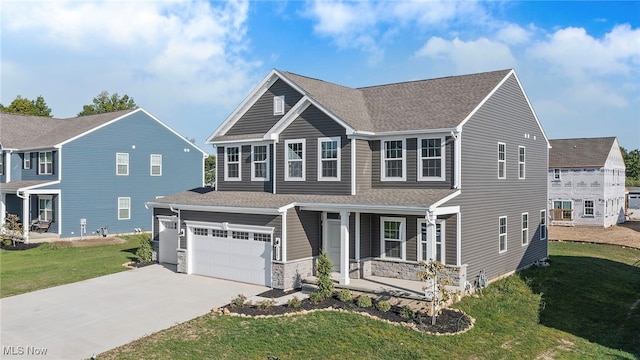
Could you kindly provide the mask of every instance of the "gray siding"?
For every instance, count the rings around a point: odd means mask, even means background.
[[[217,190],[222,191],[241,191],[264,192],[273,192],[273,173],[274,169],[273,162],[273,145],[268,144],[269,158],[269,180],[265,181],[251,181],[252,166],[251,159],[251,145],[242,145],[241,150],[240,159],[241,181],[224,181],[224,174],[226,161],[225,154],[225,147],[221,146],[217,146],[217,166],[216,170],[217,186]]]
[[[154,241],[159,241],[159,221],[157,217],[158,216],[169,216],[178,215],[175,213],[167,208],[153,208],[153,231],[152,236]]]
[[[366,140],[356,140],[356,193],[367,190],[371,190],[372,186],[372,151],[370,142]]]
[[[321,227],[320,223],[321,213],[317,212],[302,211],[298,207],[287,210],[287,261],[307,258],[319,255],[321,247]]]
[[[418,162],[420,150],[418,146],[418,138],[406,138],[406,181],[381,181],[381,140],[370,141],[371,157],[371,186],[374,188],[451,188],[452,182],[453,142],[446,145],[445,152],[445,181],[418,181]],[[446,137],[445,142],[451,139]]]
[[[59,176],[58,172],[59,152],[52,149],[52,174],[46,175],[42,175],[38,174],[39,164],[39,152],[31,152],[31,168],[22,170],[22,156],[17,156],[12,159],[14,168],[22,174],[19,175],[21,180],[41,180],[52,181],[57,180]],[[12,180],[16,180],[16,173],[12,173]],[[113,162],[115,165],[115,157]]]
[[[351,194],[350,182],[351,162],[350,158],[351,152],[351,141],[347,139],[345,129],[312,105],[306,110],[281,133],[279,142],[276,146],[277,155],[276,174],[276,192],[282,194]],[[341,136],[341,181],[317,181],[318,151],[318,138]],[[305,156],[305,177],[306,181],[284,181],[286,168],[284,152],[285,148],[285,141],[291,139],[306,139]]]
[[[234,125],[225,135],[237,135],[265,133],[279,121],[284,115],[273,115],[273,97],[278,96],[285,95],[285,114],[302,98],[302,95],[282,81],[279,78]]]
[[[451,265],[456,265],[457,245],[457,220],[456,215],[448,215],[444,216],[439,216],[438,219],[445,219],[445,263]]]
[[[372,216],[371,214],[360,214],[360,233],[361,237],[360,244],[360,258],[363,259],[368,258],[373,256],[372,253]]]
[[[473,282],[480,270],[485,270],[487,277],[491,279],[530,264],[536,260],[547,256],[547,242],[539,240],[538,230],[540,211],[546,208],[548,151],[546,142],[515,79],[511,77],[462,128],[462,192],[460,196],[452,200],[451,204],[461,206],[462,264],[468,264],[469,281]],[[506,180],[497,179],[497,142],[506,142]],[[499,255],[498,222],[500,216],[508,216],[507,251]],[[529,233],[531,238],[528,247],[520,246],[520,215],[525,212],[529,212]],[[518,148],[526,145],[526,180],[518,180]]]

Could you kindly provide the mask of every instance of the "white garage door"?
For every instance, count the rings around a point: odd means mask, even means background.
[[[200,227],[190,227],[188,244],[189,258],[189,273],[202,275],[250,283],[271,286],[271,259],[272,253],[271,232],[244,231],[224,230]],[[226,226],[228,230],[234,226]]]
[[[177,264],[177,252],[179,237],[178,238],[177,222],[173,220],[160,220],[159,235],[159,262],[173,264]]]

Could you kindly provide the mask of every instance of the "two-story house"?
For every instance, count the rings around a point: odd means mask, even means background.
[[[330,256],[341,283],[348,284],[351,278],[379,276],[417,280],[418,262],[435,259],[449,266],[459,289],[473,282],[483,273],[490,281],[547,257],[546,179],[548,142],[514,70],[508,70],[360,88],[352,88],[273,69],[207,140],[217,148],[217,190],[186,191],[149,202],[154,209],[154,238],[158,260],[176,263],[179,271],[266,285],[281,289],[297,288],[301,280],[313,274],[314,261],[322,250]]]
[[[625,190],[626,168],[619,144],[615,137],[603,137],[601,138],[583,138],[550,140],[548,180],[549,188],[549,194],[548,205],[551,210],[551,224],[568,226],[581,225],[608,227],[625,221]]]
[[[131,233],[137,231],[149,231],[152,226],[149,218],[151,210],[143,204],[149,199],[204,185],[204,158],[207,154],[146,111],[138,109],[65,119],[10,114],[2,113],[0,117],[0,212],[3,224],[7,213],[20,216],[28,242],[30,231],[42,230],[42,224],[46,224],[48,232],[63,238],[70,238],[112,233]]]

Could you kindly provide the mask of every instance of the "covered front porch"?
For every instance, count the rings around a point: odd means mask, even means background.
[[[38,236],[42,233],[47,238],[58,236],[60,232],[59,225],[56,220],[56,215],[60,213],[60,197],[61,191],[57,189],[43,189],[44,186],[53,184],[52,182],[38,181],[15,181],[3,185],[0,194],[0,224],[4,225],[8,213],[18,216],[23,228],[23,232],[22,236],[27,243],[33,238]]]

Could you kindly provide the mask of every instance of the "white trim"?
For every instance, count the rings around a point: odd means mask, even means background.
[[[406,138],[389,138],[385,139],[380,139],[380,181],[406,181],[407,155]],[[402,163],[402,173],[401,177],[390,177],[386,175],[386,157],[385,142],[395,142],[397,141],[401,141],[401,158],[392,158],[388,160],[395,161],[400,160]]]
[[[446,181],[446,137],[442,136],[440,137],[421,137],[417,138],[416,154],[417,176],[417,181]],[[423,164],[423,160],[436,159],[439,157],[423,157],[422,152],[423,148],[422,143],[423,140],[433,140],[438,138],[440,141],[440,176],[425,176],[423,172],[424,170]]]
[[[117,152],[116,153],[116,176],[128,176],[129,174],[129,165],[130,167],[129,153]],[[126,170],[123,174],[119,172],[119,167],[121,166],[126,166]],[[126,157],[126,162],[120,163],[120,155],[124,156],[123,157],[123,161]]]
[[[285,262],[287,261],[287,219],[288,209],[281,213],[281,235],[280,250],[281,256],[280,261],[284,263]]]
[[[31,169],[31,152],[27,151],[28,152],[23,152],[23,170],[30,169]]]
[[[357,140],[353,138],[352,138],[348,141],[350,141],[351,151],[351,170],[350,175],[351,191],[351,195],[356,195],[357,189],[357,175],[356,171],[357,171],[356,167],[357,147]]]
[[[156,208],[171,208],[175,209],[196,211],[217,212],[229,213],[252,214],[280,215],[283,212],[279,209],[271,208],[237,207],[218,206],[196,205],[174,204],[148,202],[144,205]],[[285,206],[280,209],[286,208]]]
[[[242,146],[224,146],[224,181],[241,181],[242,175],[241,167],[242,159]],[[230,177],[228,173],[229,165],[230,163],[228,159],[228,150],[231,148],[237,148],[238,150],[237,156],[239,160],[231,162],[231,164],[237,164],[238,168],[238,177]]]
[[[276,188],[277,181],[276,181],[278,177],[276,173],[278,168],[277,163],[277,143],[274,142],[272,146],[273,146],[273,159],[271,163],[273,166],[272,187],[272,193],[275,194],[277,193],[277,186]],[[270,147],[270,152],[271,150],[271,145]]]
[[[460,212],[456,214],[456,266],[461,266],[461,234],[462,230],[461,221],[461,214]]]
[[[374,132],[357,130],[352,134],[347,135],[350,138],[364,140],[379,140],[385,138],[395,138],[399,137],[414,138],[418,137],[441,136],[446,136],[452,132],[460,132],[456,126],[452,128],[421,129],[404,130],[394,131]]]
[[[552,180],[556,181],[561,181],[561,169],[559,168],[553,168],[553,178]],[[556,172],[557,174],[557,179],[556,176]]]
[[[271,140],[278,141],[280,133],[283,131],[296,119],[311,105],[306,96],[300,100],[275,124],[267,131],[263,137],[263,140]]]
[[[417,230],[416,234],[417,244],[417,258],[418,262],[423,261],[427,261],[431,258],[444,264],[446,263],[446,252],[445,248],[446,244],[446,219],[436,219],[433,232],[434,236],[437,232],[436,226],[440,224],[441,244],[441,254],[440,259],[436,259],[437,251],[437,245],[436,238],[431,239],[433,244],[432,243],[433,253],[428,247],[430,243],[429,228],[429,223],[426,218],[417,218]],[[425,242],[427,247],[427,258],[423,258],[423,242]],[[426,241],[422,241],[422,225],[425,224],[425,231]]]
[[[183,220],[187,227],[188,228],[205,228],[209,229],[229,231],[246,232],[251,232],[264,233],[273,235],[275,227],[251,225],[239,224],[228,223],[224,222],[213,222],[199,221]]]
[[[49,194],[43,194],[41,195],[37,195],[38,205],[37,216],[38,214],[38,219],[42,221],[52,221],[53,219],[53,195]],[[44,208],[41,207],[41,203],[40,202],[41,200],[45,200],[45,202],[48,201],[50,206],[50,209]],[[43,209],[45,210],[45,214],[48,210],[50,213],[50,217],[48,217],[44,219],[41,218],[40,213],[41,215]]]
[[[350,212],[346,211],[341,211],[340,214],[340,258],[340,278],[339,283],[342,285],[347,285],[350,283],[349,270],[350,265],[349,256],[349,242],[350,238],[349,229],[349,222]]]
[[[529,230],[528,232],[530,220],[528,212],[526,212],[521,214],[521,245],[526,247],[529,243]],[[524,225],[524,218],[526,214],[526,227],[522,226]],[[525,234],[525,230],[526,232],[526,237]],[[525,240],[527,241],[522,241]]]
[[[162,176],[163,160],[162,155],[160,154],[150,154],[150,176]],[[153,173],[154,163],[153,158],[159,159],[159,164],[155,164],[156,167],[159,167],[159,174],[155,174]]]
[[[453,134],[455,136],[454,145],[454,167],[455,171],[454,176],[454,188],[459,189],[462,187],[462,139],[461,141],[462,132],[458,132]]]
[[[526,147],[524,146],[518,146],[518,179],[526,179]],[[521,158],[521,154],[524,159],[523,161]],[[522,167],[522,172],[521,169],[521,165]],[[521,151],[523,151],[522,155]]]
[[[278,96],[274,96],[273,99],[273,114],[274,116],[283,115],[285,114],[285,97],[284,95],[280,95]]]
[[[131,197],[118,197],[117,200],[117,216],[118,220],[130,220],[131,218]],[[121,217],[120,211],[125,209],[129,210],[128,211],[128,217]],[[126,199],[128,202],[128,207],[122,207],[119,205],[121,205],[120,201]]]
[[[269,153],[270,148],[270,144],[267,143],[263,144],[252,144],[251,147],[251,181],[269,181],[270,159]],[[266,154],[265,160],[257,162],[254,157],[255,153],[255,147],[259,146],[264,146]],[[255,166],[257,163],[261,163],[265,164],[265,177],[259,177],[255,176]]]
[[[497,158],[496,158],[498,163],[497,170],[497,178],[500,179],[506,179],[507,177],[507,165],[506,161],[507,157],[506,143],[500,142],[498,142],[497,145]],[[500,159],[500,148],[501,144],[504,148],[504,159]],[[501,177],[500,174],[500,164],[503,164],[503,174]]]
[[[437,211],[438,207],[461,194],[461,190],[456,190],[455,192],[435,202],[435,203],[427,208],[431,211]],[[457,206],[458,208],[459,210],[459,206]]]
[[[341,136],[336,137],[323,137],[317,139],[317,181],[341,181]],[[336,142],[336,159],[324,159],[322,156],[322,144],[326,142]],[[322,174],[322,166],[324,161],[336,161],[336,172],[337,177],[324,177]]]
[[[508,217],[506,216],[500,216],[499,219],[499,231],[498,233],[499,247],[498,249],[500,254],[507,252],[508,246],[507,248],[508,240]],[[505,221],[505,232],[501,234],[501,228],[502,226],[501,221],[504,217]],[[504,235],[504,250],[501,249],[501,236]]]
[[[291,139],[289,140],[285,140],[284,153],[285,160],[284,163],[284,181],[305,181],[306,177],[306,139]],[[289,159],[289,144],[302,144],[302,159]],[[289,174],[289,161],[297,162],[301,162],[302,170],[301,177],[291,177]]]
[[[592,218],[595,217],[595,200],[591,199],[584,199],[583,202],[583,216],[586,217]],[[591,208],[592,214],[586,214],[586,208],[587,210],[586,203],[588,201],[590,201],[592,204]]]
[[[406,261],[406,218],[402,217],[380,217],[380,257],[386,259],[392,259]],[[393,222],[400,223],[400,239],[388,239],[388,241],[400,241],[401,243],[401,258],[387,256],[385,250],[385,242],[387,240],[384,236],[384,222]]]
[[[361,216],[360,212],[356,212],[355,215],[355,247],[354,252],[355,250],[354,258],[356,261],[360,261],[360,254],[361,238],[360,240],[361,234]]]
[[[546,240],[548,236],[548,220],[547,211],[548,210],[544,209],[540,211],[539,225],[540,227],[540,240]],[[544,238],[542,235],[542,229],[544,226]],[[542,221],[544,218],[544,224]]]
[[[45,151],[47,150],[38,152],[38,164],[37,175],[53,175],[53,168],[54,156],[54,152],[53,150]],[[41,172],[41,167],[40,154],[44,153],[46,159],[46,153],[51,153],[51,159],[50,166],[51,170],[48,172]],[[44,164],[49,164],[46,162],[44,162]]]

